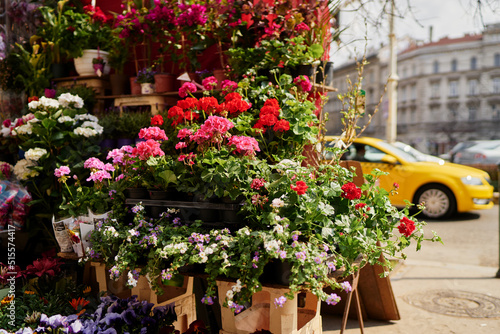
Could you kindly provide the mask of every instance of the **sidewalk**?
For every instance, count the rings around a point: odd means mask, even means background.
[[[500,278],[495,278],[498,268],[467,265],[450,264],[437,261],[407,260],[400,264],[391,274],[392,287],[401,319],[396,321],[383,321],[365,320],[364,325],[364,334],[370,334],[478,334],[493,334],[500,333]],[[341,316],[323,315],[323,334],[340,334]],[[346,334],[361,333],[357,319],[353,318],[348,320]]]

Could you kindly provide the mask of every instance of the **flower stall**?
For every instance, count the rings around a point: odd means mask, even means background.
[[[326,42],[336,37],[324,24],[326,8],[308,3],[286,9],[286,16],[266,0],[255,6],[232,7],[227,3],[205,7],[201,3],[179,4],[157,0],[151,8],[135,8],[133,3],[118,20],[116,32],[123,36],[146,27],[164,50],[180,50],[171,59],[183,61],[183,71],[197,67],[187,46],[209,48],[206,37],[217,47],[219,67],[230,64],[224,80],[208,74],[198,83],[191,81],[182,84],[174,101],[146,116],[147,125],[141,125],[145,116],[122,112],[100,119],[88,112],[82,98],[68,92],[57,94],[47,89],[45,96],[30,99],[25,116],[2,124],[2,136],[17,144],[24,156],[13,163],[0,163],[5,178],[16,175],[16,197],[2,184],[0,195],[29,206],[28,228],[41,240],[33,249],[56,246],[60,257],[46,254],[14,278],[16,291],[0,301],[0,323],[6,332],[31,333],[37,328],[42,332],[101,333],[146,333],[193,332],[254,333],[261,331],[276,333],[321,332],[320,304],[336,305],[342,292],[352,296],[362,267],[378,263],[391,270],[389,258],[404,257],[404,249],[415,243],[418,249],[424,240],[424,223],[410,213],[410,205],[400,211],[390,204],[389,193],[398,191],[396,184],[390,192],[376,186],[381,172],[364,175],[339,161],[358,130],[356,122],[364,113],[355,99],[361,84],[352,87],[345,116],[346,131],[334,148],[324,148],[325,118],[321,110],[327,99],[324,86],[314,81],[329,46]],[[97,145],[111,127],[134,133],[130,144],[109,148]],[[154,82],[154,71],[163,72],[164,59],[138,69],[138,82]],[[2,265],[0,281],[6,285],[12,274]],[[13,320],[9,318],[9,306],[23,310]],[[186,23],[176,36],[173,32],[181,17]],[[301,72],[300,65],[312,65],[314,72]],[[234,39],[224,35],[224,27],[231,27]],[[172,29],[158,36],[162,24]],[[84,266],[74,271],[74,259]],[[260,55],[260,63],[246,62]],[[191,30],[198,32],[189,39],[185,38]],[[198,20],[188,21],[192,13]]]

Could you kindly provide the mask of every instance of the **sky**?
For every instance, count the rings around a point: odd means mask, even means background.
[[[396,5],[399,9],[399,16],[395,20],[395,34],[398,39],[408,36],[428,43],[430,35],[428,27],[433,26],[432,32],[433,42],[447,36],[451,38],[460,37],[467,33],[474,34],[481,33],[483,25],[475,7],[475,0],[395,0]],[[332,50],[331,57],[338,65],[352,60],[354,55],[361,58],[366,43],[364,39],[366,34],[368,48],[377,49],[381,43],[388,44],[389,40],[388,15],[382,18],[382,27],[374,27],[366,24],[359,12],[343,11],[340,17],[340,23],[341,27],[349,26],[342,34],[341,39],[349,45],[338,50]],[[500,23],[500,0],[482,0],[483,6],[483,20],[484,24]],[[380,6],[373,5],[367,9],[370,19],[380,17]],[[487,7],[487,1],[494,2],[493,7]],[[410,12],[408,2],[412,8]],[[372,1],[376,3],[381,1]]]

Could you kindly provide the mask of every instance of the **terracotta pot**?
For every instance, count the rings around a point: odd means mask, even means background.
[[[216,78],[218,82],[217,85],[217,89],[220,90],[222,86],[222,81],[227,80],[226,71],[221,69],[215,69],[217,70],[213,70],[213,74],[215,78]]]
[[[100,50],[87,49],[89,50],[83,50],[83,56],[76,58],[74,58],[74,63],[76,72],[81,76],[94,76],[96,75],[92,61],[95,58],[99,57],[103,58],[105,64],[102,71],[104,75],[108,75],[110,71],[110,68],[108,64],[108,52]]]
[[[140,84],[136,82],[136,77],[131,77],[130,80],[131,95],[140,95],[141,93],[141,86]]]
[[[174,75],[168,74],[156,74],[154,75],[155,81],[155,89],[157,93],[170,92],[174,91],[175,79]]]

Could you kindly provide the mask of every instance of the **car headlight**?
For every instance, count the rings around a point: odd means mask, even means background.
[[[462,183],[466,185],[482,185],[483,183],[481,178],[469,176],[467,176],[461,178]]]

